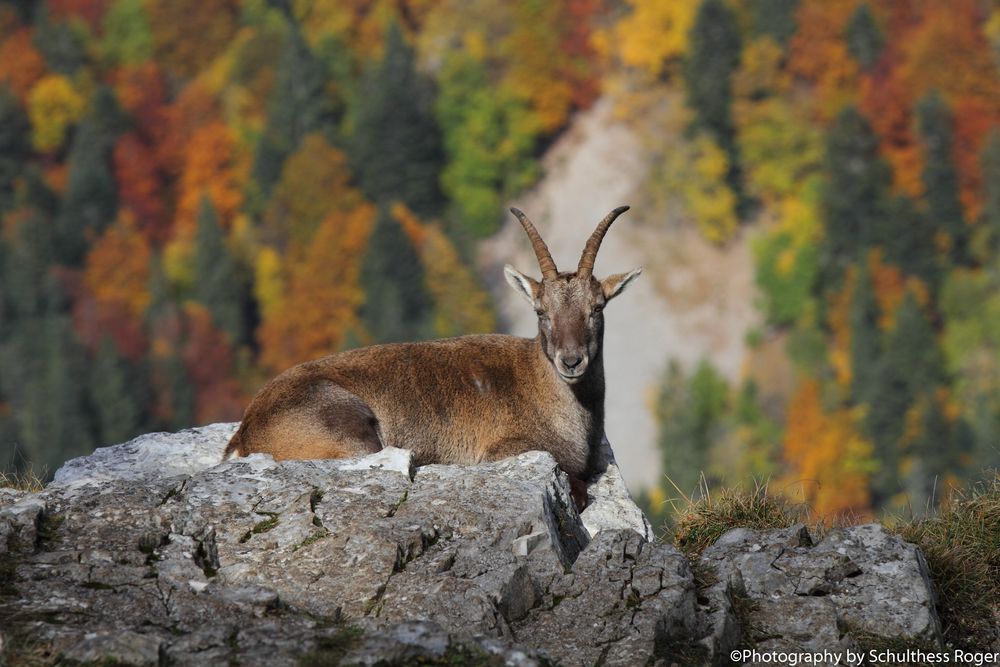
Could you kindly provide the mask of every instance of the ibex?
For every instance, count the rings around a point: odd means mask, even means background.
[[[641,268],[599,280],[591,275],[599,248],[612,222],[630,207],[613,209],[599,224],[587,242],[575,273],[559,272],[546,245],[530,220],[519,210],[511,209],[530,239],[543,276],[539,282],[506,265],[504,274],[509,284],[533,305],[538,318],[538,335],[532,339],[497,334],[471,335],[436,341],[377,345],[343,352],[291,367],[264,386],[250,403],[239,428],[229,443],[225,454],[268,453],[276,459],[342,458],[370,454],[390,445],[411,449],[417,465],[436,463],[467,464],[500,459],[532,450],[548,451],[570,477],[578,505],[585,499],[583,482],[596,473],[597,451],[604,434],[603,308],[640,274]]]

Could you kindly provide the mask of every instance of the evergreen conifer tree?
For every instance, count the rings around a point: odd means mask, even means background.
[[[968,456],[973,447],[973,438],[970,428],[964,419],[950,420],[943,405],[933,391],[926,391],[915,404],[918,434],[908,445],[911,464],[904,480],[910,499],[910,504],[918,511],[934,508],[942,499],[947,490],[945,483],[948,478],[956,479],[965,472],[963,462]]]
[[[782,46],[786,46],[797,29],[795,14],[801,0],[756,0],[749,4],[751,15],[751,27],[754,37],[770,37]]]
[[[254,180],[265,198],[269,196],[272,188],[279,179],[285,159],[294,152],[307,134],[318,132],[331,139],[338,120],[335,103],[328,90],[329,76],[323,63],[312,52],[296,26],[291,24],[287,41],[276,68],[275,83],[268,99],[266,123],[256,149],[253,170]]]
[[[684,63],[684,80],[689,104],[696,113],[695,126],[706,130],[728,157],[730,167],[726,182],[742,201],[742,186],[739,174],[740,160],[735,139],[736,135],[732,114],[733,91],[731,78],[739,66],[742,47],[741,33],[735,15],[723,0],[702,0],[689,36],[688,56]]]
[[[878,327],[879,309],[874,293],[874,288],[866,262],[862,262],[858,268],[857,279],[854,286],[850,308],[851,394],[853,402],[858,404],[867,402],[872,396],[875,374],[880,354],[880,332]]]
[[[920,279],[935,294],[942,279],[942,266],[936,244],[936,233],[933,222],[928,212],[918,209],[912,199],[904,195],[894,198],[889,202],[885,219],[880,228],[879,237],[873,240],[884,250],[887,262],[902,269],[906,274]]]
[[[1000,129],[995,128],[989,135],[982,150],[980,160],[984,186],[984,197],[982,213],[984,223],[989,234],[990,242],[989,250],[993,263],[1000,259]]]
[[[143,416],[146,393],[140,383],[138,375],[128,360],[122,357],[113,339],[105,334],[99,343],[89,370],[89,388],[90,402],[94,409],[95,427],[98,444],[107,445],[124,442],[140,434],[143,429]]]
[[[891,173],[888,166],[878,153],[878,139],[867,120],[853,107],[847,107],[837,118],[828,133],[825,160],[827,179],[822,192],[820,206],[825,228],[821,258],[822,282],[829,288],[835,288],[840,282],[844,269],[864,256],[864,251],[883,235],[881,229],[886,220],[887,198],[891,183]]]
[[[115,219],[118,205],[117,185],[111,163],[112,151],[115,141],[125,122],[113,92],[108,87],[100,87],[93,96],[88,113],[76,130],[67,160],[68,170],[68,183],[56,226],[56,248],[58,261],[75,267],[82,262],[87,247],[89,235],[97,235]]]
[[[691,377],[687,378],[676,361],[672,359],[660,387],[655,409],[660,427],[657,439],[657,444],[669,472],[671,482],[683,491],[693,496],[697,491],[701,474],[708,470],[712,446],[719,438],[726,405],[728,388],[725,382],[707,362],[702,361]]]
[[[43,287],[53,257],[51,227],[47,220],[41,215],[32,211],[32,215],[18,226],[15,241],[7,246],[2,284],[0,290],[5,296],[8,318],[12,326],[21,321],[42,316],[45,304]]]
[[[243,304],[245,291],[238,267],[224,241],[223,232],[215,209],[208,197],[203,197],[199,206],[196,242],[194,297],[208,308],[216,325],[228,334],[234,346],[242,344],[246,337],[246,327]]]
[[[86,64],[88,55],[85,32],[81,32],[79,24],[75,24],[67,20],[54,20],[48,3],[35,3],[40,6],[34,13],[34,45],[44,55],[47,66],[52,71],[71,76],[82,66]]]
[[[165,383],[168,396],[169,418],[166,426],[172,430],[188,428],[195,425],[196,415],[196,397],[192,382],[183,361],[178,352],[173,352],[160,362],[160,369]]]
[[[349,154],[352,170],[357,176],[359,185],[368,198],[381,205],[399,201],[419,215],[436,214],[442,204],[438,178],[443,162],[441,135],[433,110],[433,89],[430,81],[415,71],[413,49],[406,43],[398,25],[392,22],[386,32],[383,59],[368,66],[363,75],[351,110],[353,132],[349,141]]]
[[[66,459],[88,453],[93,450],[94,442],[86,395],[85,361],[82,349],[72,329],[61,288],[55,278],[48,276],[43,287],[45,305],[42,313],[19,323],[16,333],[4,348],[4,393],[11,398],[22,444],[33,469],[38,473],[50,476]]]
[[[902,459],[901,442],[905,427],[907,413],[921,395],[931,392],[946,381],[944,361],[931,324],[925,316],[912,293],[908,293],[896,312],[895,325],[886,338],[882,356],[873,375],[872,389],[869,395],[866,427],[875,447],[875,456],[881,467],[872,477],[872,494],[874,506],[881,507],[902,489],[900,465]]]
[[[11,93],[8,85],[2,84],[0,88],[0,216],[13,207],[15,196],[15,185],[31,152],[30,135],[30,124],[16,97]]]
[[[966,263],[969,259],[969,229],[965,222],[959,195],[958,176],[952,157],[953,143],[952,116],[945,101],[938,93],[932,92],[917,105],[917,124],[924,148],[925,165],[922,176],[925,192],[924,196],[928,213],[935,228],[945,231],[952,240],[951,259],[957,263]]]
[[[884,38],[868,4],[864,3],[856,8],[847,26],[847,42],[850,53],[863,69],[870,69],[880,56],[884,47]]]
[[[182,317],[177,304],[170,293],[170,286],[160,258],[154,255],[151,261],[149,282],[150,302],[145,314],[145,323],[157,352],[149,364],[151,383],[150,388],[155,395],[157,420],[156,427],[169,430],[177,430],[190,427],[195,424],[196,408],[196,399],[194,387],[179,351],[182,335]]]
[[[362,320],[368,332],[376,342],[393,342],[429,337],[433,303],[425,288],[424,270],[412,243],[397,220],[383,207],[380,211],[369,240],[361,271],[361,281],[366,295],[361,311]]]

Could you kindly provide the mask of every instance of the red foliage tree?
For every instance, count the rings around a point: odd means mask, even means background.
[[[168,180],[156,158],[155,147],[149,144],[135,131],[123,135],[115,145],[113,156],[114,169],[119,191],[119,202],[123,213],[131,214],[138,222],[140,230],[153,245],[162,245],[170,236],[170,219],[164,199],[164,193],[168,186]]]
[[[27,28],[21,28],[6,36],[0,46],[0,83],[7,83],[13,91],[23,102],[37,81],[45,74],[46,67],[44,58],[38,50],[34,47],[31,30]]]
[[[114,0],[47,0],[47,6],[52,18],[56,20],[63,20],[69,18],[77,18],[83,20],[87,25],[92,33],[96,33],[100,30],[104,15]]]
[[[185,368],[194,387],[196,396],[196,419],[198,423],[206,423],[237,420],[242,416],[244,401],[234,376],[233,354],[227,335],[214,326],[211,314],[203,305],[190,303],[184,307],[185,339],[181,352]]]

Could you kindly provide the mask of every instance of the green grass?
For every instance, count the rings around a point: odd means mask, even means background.
[[[319,531],[307,537],[299,544],[294,547],[293,552],[317,542],[329,536],[330,532],[325,531]]]
[[[240,543],[246,543],[254,535],[261,534],[270,531],[279,524],[279,514],[270,512],[257,512],[257,514],[268,516],[267,518],[257,523],[239,539]]]
[[[265,514],[269,517],[261,521],[254,525],[251,531],[254,534],[259,534],[270,531],[272,529],[279,523],[278,514],[274,513],[261,512],[261,514]]]

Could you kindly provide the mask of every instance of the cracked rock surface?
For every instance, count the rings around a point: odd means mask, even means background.
[[[650,542],[649,524],[631,501],[608,449],[610,468],[592,487],[591,503],[581,519],[571,499],[568,481],[549,454],[538,452],[475,466],[412,466],[407,450],[388,449],[363,459],[277,462],[260,455],[218,462],[235,425],[221,424],[175,434],[152,434],[68,463],[41,493],[0,493],[0,648],[70,661],[136,664],[197,664],[296,665],[315,657],[333,664],[395,664],[449,659],[454,664],[641,664],[663,659],[695,628],[695,587],[687,560],[671,546]]]
[[[703,593],[713,632],[705,641],[717,651],[730,651],[739,641],[739,631],[760,651],[821,651],[856,650],[891,640],[898,644],[932,651],[941,647],[941,630],[926,562],[917,547],[875,523],[831,530],[817,543],[802,524],[784,530],[758,531],[738,527],[724,534],[702,554],[700,566],[711,575],[712,584]],[[741,617],[734,625],[731,615]]]
[[[705,551],[698,563],[700,590],[686,556],[654,539],[648,522],[629,496],[607,445],[607,471],[588,487],[589,505],[580,515],[571,499],[568,481],[549,454],[534,451],[504,461],[468,466],[413,466],[407,450],[389,448],[363,459],[277,462],[262,454],[219,462],[235,424],[219,424],[175,434],[152,434],[65,464],[48,487],[37,493],[0,489],[0,665],[29,656],[30,664],[233,665],[398,665],[403,664],[504,665],[726,665],[732,649],[815,651],[860,648],[883,639],[927,649],[940,646],[940,628],[926,566],[919,550],[876,524],[833,530],[817,543],[803,526],[773,531],[731,530]]]

